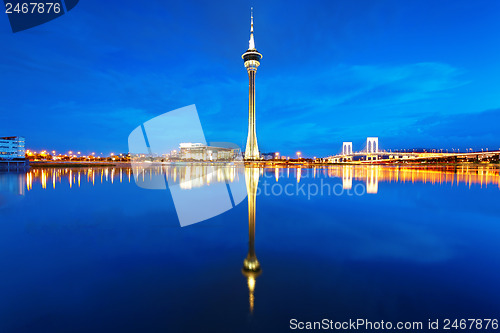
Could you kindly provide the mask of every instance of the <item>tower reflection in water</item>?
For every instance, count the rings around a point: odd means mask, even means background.
[[[245,176],[248,199],[248,216],[249,242],[248,253],[243,263],[242,273],[245,277],[246,275],[249,292],[249,300],[250,312],[253,313],[255,296],[254,295],[256,282],[256,278],[262,273],[260,265],[255,252],[255,223],[256,201],[257,190],[259,181],[259,168],[246,167],[245,170]]]

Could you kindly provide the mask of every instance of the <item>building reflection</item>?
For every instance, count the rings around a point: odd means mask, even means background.
[[[132,168],[102,167],[74,168],[35,168],[22,175],[26,178],[25,185],[21,188],[31,191],[34,185],[39,184],[42,189],[55,188],[59,186],[80,187],[87,183],[93,186],[98,184],[109,183],[130,183],[134,181],[134,175],[136,175],[135,181],[140,182],[144,182],[154,177],[159,176],[179,184],[181,188],[187,190],[199,187],[208,186],[212,183],[225,182],[233,182],[239,180],[238,168],[229,166],[188,166],[169,166],[146,168],[138,168],[134,170]]]
[[[0,209],[4,208],[12,203],[25,196],[26,186],[26,173],[21,173],[14,171],[12,172],[0,172]]]
[[[254,307],[254,299],[255,301],[254,293],[256,282],[256,278],[262,273],[261,268],[255,252],[255,224],[256,202],[256,198],[259,179],[259,168],[246,167],[245,170],[245,176],[248,199],[248,218],[249,242],[248,253],[243,263],[242,273],[247,279],[247,283],[249,291],[249,302],[250,312],[253,313]]]
[[[11,172],[13,173],[0,173],[0,191],[13,195],[24,196],[26,189],[27,175],[24,173]]]

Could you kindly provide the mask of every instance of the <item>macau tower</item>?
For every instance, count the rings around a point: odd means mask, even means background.
[[[248,50],[242,55],[243,60],[249,76],[249,119],[248,134],[244,160],[259,160],[260,158],[256,134],[255,117],[255,78],[258,66],[260,65],[260,61],[263,55],[256,50],[253,32],[253,10],[252,8],[251,19],[251,30]]]

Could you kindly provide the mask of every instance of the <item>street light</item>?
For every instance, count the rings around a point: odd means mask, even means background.
[[[297,152],[296,154],[297,154],[299,161],[300,159],[301,152]]]

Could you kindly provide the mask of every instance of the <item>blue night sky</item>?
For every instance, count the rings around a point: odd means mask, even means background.
[[[208,141],[229,141],[244,147],[247,131],[248,78],[240,55],[248,48],[250,7],[254,6],[256,47],[264,55],[257,74],[257,131],[260,149],[264,152],[276,151],[291,155],[300,149],[304,156],[322,156],[339,152],[343,141],[353,141],[355,150],[363,149],[366,136],[379,136],[381,149],[416,148],[500,148],[500,1],[353,0],[317,1],[143,1],[80,0],[78,6],[62,17],[32,29],[12,34],[6,14],[0,14],[0,136],[21,135],[27,137],[27,147],[32,149],[79,150],[83,152],[126,152],[128,134],[140,124],[163,113],[195,103]]]

